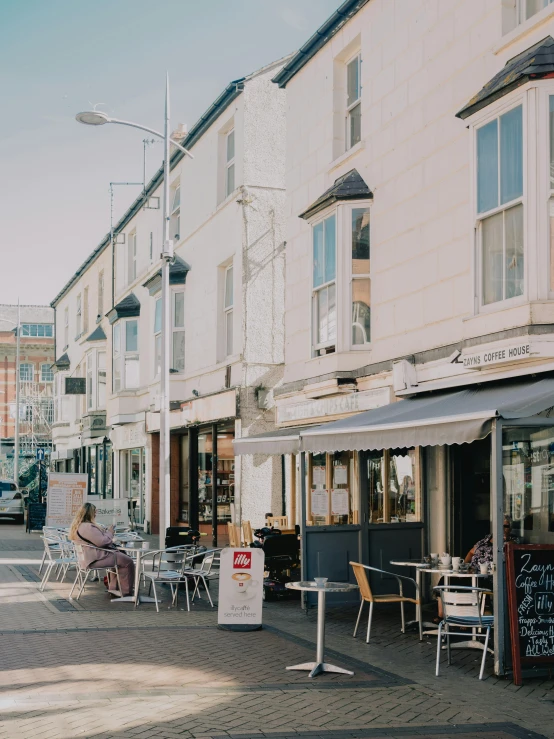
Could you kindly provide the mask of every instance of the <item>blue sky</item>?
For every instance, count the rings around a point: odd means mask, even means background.
[[[142,133],[114,126],[95,130],[75,123],[74,114],[96,103],[115,116],[162,128],[165,71],[169,70],[172,101],[172,128],[180,122],[192,125],[229,82],[297,49],[340,4],[338,0],[0,0],[0,166],[2,187],[0,194],[0,303],[49,303],[109,229],[109,181],[140,181],[142,177]],[[117,218],[137,195],[140,188],[125,187],[116,192],[115,213]],[[162,145],[150,146],[146,174],[152,174],[161,163]]]

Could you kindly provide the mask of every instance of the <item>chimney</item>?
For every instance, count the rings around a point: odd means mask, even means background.
[[[171,133],[170,138],[179,143],[188,135],[187,125],[183,123],[179,123],[177,128]],[[175,150],[175,146],[171,145],[172,150]]]

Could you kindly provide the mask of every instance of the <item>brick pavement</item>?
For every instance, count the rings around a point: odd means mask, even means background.
[[[372,645],[351,638],[354,616],[352,608],[328,613],[327,652],[334,663],[353,668],[355,676],[325,675],[311,681],[305,673],[284,671],[285,666],[314,658],[315,613],[303,614],[297,602],[267,604],[264,611],[265,630],[244,635],[217,630],[215,614],[204,599],[187,614],[182,601],[177,609],[162,608],[158,615],[149,603],[135,609],[129,604],[112,603],[100,583],[89,586],[79,602],[68,602],[69,583],[53,583],[42,595],[38,592],[35,563],[41,553],[37,535],[25,535],[20,527],[0,525],[0,739],[38,737],[64,739],[75,737],[182,737],[192,739],[271,737],[275,739],[406,738],[496,739],[554,737],[554,683],[543,678],[530,679],[521,689],[492,675],[490,664],[486,681],[476,680],[478,654],[458,652],[454,664],[435,679],[433,667],[435,640],[420,643],[414,634],[399,634],[399,613],[377,608]]]

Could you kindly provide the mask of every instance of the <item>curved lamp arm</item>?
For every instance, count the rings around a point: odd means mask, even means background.
[[[148,127],[135,123],[113,118],[108,118],[107,122],[116,124],[123,125],[135,128],[145,131],[154,135],[164,140],[164,135],[157,131]],[[184,153],[193,159],[195,157],[187,149],[182,146],[177,142],[170,138],[169,141]]]

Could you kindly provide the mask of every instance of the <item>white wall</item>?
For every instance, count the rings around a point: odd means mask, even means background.
[[[502,36],[502,11],[508,3],[495,0],[472,2],[465,0],[372,0],[345,25],[287,85],[287,206],[286,383],[383,361],[529,322],[528,314],[498,310],[495,315],[468,321],[474,311],[473,242],[470,169],[470,136],[466,123],[454,116],[508,60],[554,31],[554,8],[541,13],[507,36]],[[371,209],[372,350],[310,359],[311,233],[309,224],[297,217],[334,182],[336,178],[356,167],[375,196]],[[335,157],[333,110],[339,92],[333,87],[335,61],[360,42],[362,59],[362,143],[349,155]]]

